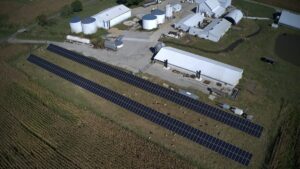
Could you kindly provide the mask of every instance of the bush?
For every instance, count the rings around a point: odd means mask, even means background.
[[[37,16],[36,20],[37,20],[38,25],[42,26],[46,26],[48,23],[48,19],[46,15],[42,14],[38,16]]]
[[[134,4],[134,6],[138,5],[142,2],[144,1],[142,0],[117,0],[117,3],[120,4],[124,4],[128,6],[133,6]]]
[[[72,11],[75,12],[79,12],[83,10],[83,7],[81,1],[77,0],[75,0],[71,5]]]
[[[73,12],[71,6],[69,5],[64,5],[66,6],[62,7],[60,15],[61,15],[61,16],[66,18],[71,16]]]

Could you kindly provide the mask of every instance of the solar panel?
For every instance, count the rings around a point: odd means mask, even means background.
[[[37,65],[59,76],[64,79],[69,81],[95,94],[140,116],[152,122],[157,124],[178,134],[210,149],[233,160],[246,166],[249,164],[252,157],[252,154],[241,149],[233,145],[209,135],[201,130],[194,128],[180,121],[163,114],[126,97],[91,81],[74,73],[73,73],[45,60],[33,55],[30,55],[27,60],[32,63]]]
[[[137,87],[173,102],[197,112],[213,119],[221,122],[246,133],[256,137],[260,137],[263,130],[263,127],[245,119],[243,119],[232,114],[230,114],[215,107],[206,104],[176,92],[161,86],[153,83],[121,70],[109,65],[102,62],[96,61],[76,53],[52,44],[50,44],[47,49],[52,52],[69,59],[87,66],[91,68],[133,85]]]

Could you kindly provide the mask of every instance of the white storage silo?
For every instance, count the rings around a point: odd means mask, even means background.
[[[91,17],[87,17],[89,18],[86,18],[81,21],[82,25],[83,33],[87,35],[96,33],[97,31],[96,19]]]
[[[167,5],[166,6],[166,18],[172,18],[173,16],[173,7],[169,4]]]
[[[157,18],[156,16],[151,14],[146,14],[148,15],[144,15],[142,18],[143,29],[147,30],[151,30],[156,28],[158,27]]]
[[[80,17],[74,17],[70,20],[69,25],[70,23],[71,32],[75,33],[79,33],[82,32],[82,27]]]
[[[165,21],[165,16],[166,18],[165,12],[158,9],[156,9],[152,11],[151,14],[156,16],[157,18],[157,23],[159,24],[163,24]]]

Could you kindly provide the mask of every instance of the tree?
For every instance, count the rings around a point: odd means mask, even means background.
[[[79,12],[83,10],[83,7],[81,1],[77,0],[75,0],[71,5],[72,11],[75,12]]]
[[[117,0],[117,3],[120,4],[126,4],[127,6],[128,1],[126,0]]]
[[[48,23],[48,19],[46,15],[42,14],[38,16],[37,16],[36,20],[37,20],[38,25],[42,26],[46,26]]]
[[[72,15],[73,12],[71,6],[70,5],[66,5],[62,7],[61,12],[61,16],[66,18]]]

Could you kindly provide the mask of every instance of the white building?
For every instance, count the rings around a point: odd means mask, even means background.
[[[221,3],[217,0],[202,0],[198,1],[197,13],[203,13],[207,16],[217,18],[221,16],[225,13],[225,8],[221,6]]]
[[[226,19],[232,23],[234,25],[238,24],[243,17],[243,12],[242,14],[241,10],[235,9],[231,11],[227,14],[226,13],[225,19]]]
[[[168,61],[168,63],[171,67],[178,68],[194,74],[198,71],[201,71],[201,76],[204,76],[205,78],[212,79],[219,82],[223,83],[229,87],[234,88],[238,84],[240,79],[242,78],[243,70],[239,68],[217,61],[201,56],[188,52],[177,49],[170,47],[164,47],[160,49],[160,50],[154,58],[156,60],[161,62]]]
[[[227,8],[230,6],[231,6],[232,0],[218,0],[220,3],[222,7]]]
[[[279,24],[284,25],[290,26],[295,28],[300,29],[300,15],[283,10],[281,13],[281,15],[278,22]]]
[[[179,21],[174,24],[174,28],[179,29],[184,31],[188,31],[191,27],[198,27],[199,23],[202,23],[204,19],[204,16],[199,13],[195,13],[197,14],[191,14],[185,17]]]
[[[218,42],[225,34],[230,28],[231,27],[231,23],[225,19],[214,19],[212,22],[203,29],[198,30],[197,35],[200,38],[206,39],[214,42]]]
[[[119,5],[107,9],[93,16],[92,17],[96,19],[97,27],[100,28],[109,29],[114,26],[131,17],[131,9],[123,5]]]

